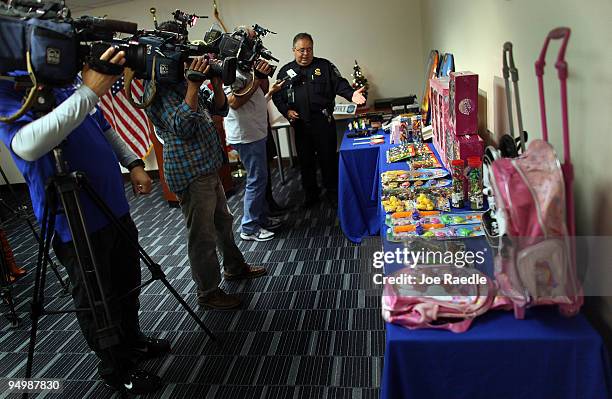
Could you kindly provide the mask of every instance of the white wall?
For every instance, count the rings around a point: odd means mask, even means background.
[[[315,56],[331,59],[350,82],[353,63],[357,59],[370,83],[370,104],[372,99],[420,93],[422,89],[423,63],[421,56],[420,2],[416,0],[388,0],[383,7],[366,0],[346,1],[332,1],[315,0],[307,2],[268,0],[235,0],[218,2],[221,17],[226,27],[230,30],[239,25],[251,25],[256,23],[278,33],[266,35],[265,44],[280,61],[279,67],[292,60],[292,38],[296,33],[305,31],[313,35],[315,43]],[[210,15],[210,19],[201,19],[195,27],[190,30],[190,40],[201,39],[214,21],[212,1],[183,0],[170,3],[144,0],[138,0],[106,7],[87,10],[85,14],[138,22],[140,28],[153,28],[153,22],[148,10],[151,6],[156,8],[159,22],[171,19],[170,13],[177,8],[192,13]],[[283,156],[288,156],[286,134],[280,134]],[[272,104],[271,113],[273,122],[282,117]],[[156,168],[153,155],[147,161],[147,167]],[[347,102],[338,96],[337,102]]]
[[[356,58],[370,84],[370,99],[416,94],[420,97],[422,89],[424,72],[421,43],[420,4],[419,0],[386,0],[382,3],[365,0],[313,0],[309,1],[281,0],[222,0],[218,2],[221,17],[229,30],[239,25],[249,25],[257,23],[279,34],[265,37],[265,44],[280,61],[280,66],[292,60],[292,38],[296,33],[304,31],[311,33],[315,41],[315,55],[332,60],[344,76],[351,81],[352,67]],[[172,1],[146,0],[136,0],[80,12],[75,15],[106,16],[110,18],[137,22],[140,28],[153,28],[149,7],[156,7],[159,22],[172,18],[170,13],[178,8],[191,13],[210,15],[210,19],[202,19],[190,32],[190,39],[200,39],[214,21],[212,0],[201,1],[193,0]],[[1,160],[0,165],[6,170],[12,181],[23,181],[3,147],[0,153]],[[156,169],[155,155],[151,154],[146,161],[148,169]],[[281,133],[282,143],[286,148],[285,135]],[[338,97],[338,101],[347,101]]]
[[[457,70],[470,70],[480,75],[479,87],[487,96],[487,127],[496,134],[504,133],[507,124],[501,67],[502,44],[510,40],[514,45],[514,57],[519,73],[524,125],[532,138],[541,137],[541,132],[537,89],[534,65],[548,32],[559,25],[573,29],[566,55],[569,71],[568,87],[570,132],[576,181],[575,188],[578,235],[601,235],[612,236],[612,177],[611,170],[612,134],[612,54],[608,43],[612,35],[612,3],[608,0],[463,0],[422,0],[421,5],[423,27],[423,55],[433,48],[454,53]],[[550,137],[558,152],[562,154],[559,85],[554,64],[559,46],[558,41],[549,47],[545,75],[546,99]],[[609,297],[601,313],[612,327],[612,302]]]
[[[350,80],[354,59],[358,60],[371,86],[371,98],[376,98],[420,93],[422,86],[423,65],[421,44],[420,5],[419,0],[385,0],[382,4],[365,0],[313,0],[309,1],[281,0],[222,0],[217,3],[226,27],[230,30],[239,25],[258,24],[278,33],[274,35],[270,34],[264,39],[266,45],[280,61],[280,65],[292,60],[292,38],[296,33],[305,31],[313,35],[315,43],[315,55],[333,60],[343,75]],[[138,22],[140,28],[152,28],[153,22],[148,10],[152,7],[156,7],[159,22],[171,19],[170,13],[178,8],[188,12],[211,15],[209,19],[200,19],[195,27],[190,30],[190,40],[200,39],[214,21],[212,0],[203,1],[187,0],[169,2],[137,0],[106,7],[89,10],[85,14]]]

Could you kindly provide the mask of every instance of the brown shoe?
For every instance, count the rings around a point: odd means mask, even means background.
[[[198,304],[203,307],[207,309],[225,310],[232,309],[240,307],[241,303],[240,298],[236,295],[231,295],[226,293],[222,290],[218,288],[205,296],[199,297],[198,300]]]
[[[263,276],[267,274],[267,270],[263,267],[255,266],[250,266],[246,265],[245,269],[241,272],[236,274],[229,274],[226,272],[224,272],[224,276],[225,280],[232,281],[232,280],[251,279]]]

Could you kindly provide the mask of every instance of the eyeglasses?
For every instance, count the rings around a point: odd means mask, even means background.
[[[294,51],[299,52],[301,54],[308,54],[313,52],[313,48],[311,47],[309,48],[299,48],[301,49],[294,48]]]

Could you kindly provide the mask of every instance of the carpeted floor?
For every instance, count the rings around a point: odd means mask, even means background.
[[[266,243],[244,242],[239,239],[239,223],[242,213],[242,188],[228,200],[235,219],[236,240],[250,263],[266,266],[270,275],[249,282],[221,283],[227,291],[239,293],[245,303],[239,311],[203,311],[197,307],[188,261],[184,225],[180,210],[168,208],[158,185],[151,196],[135,199],[130,195],[132,214],[140,233],[140,242],[152,257],[161,264],[170,282],[222,341],[217,346],[202,332],[161,283],[155,282],[144,289],[141,296],[141,325],[145,333],[169,339],[173,346],[171,354],[163,359],[143,363],[143,367],[163,377],[165,387],[150,398],[378,398],[384,346],[384,326],[380,314],[380,294],[371,284],[371,252],[380,248],[379,238],[372,238],[357,246],[344,238],[337,222],[336,211],[324,203],[309,211],[291,211],[286,218],[286,224],[274,240]],[[108,398],[114,396],[96,378],[96,356],[89,351],[81,335],[74,314],[45,316],[41,319],[34,365],[35,377],[66,378],[62,398]],[[34,273],[30,273],[11,288],[23,326],[12,331],[3,317],[0,326],[0,378],[24,376],[30,322],[28,314]],[[37,246],[23,223],[13,222],[6,226],[18,263],[31,270],[36,262]],[[283,186],[275,173],[275,195],[280,202],[296,203],[300,196],[299,180],[295,171],[290,169],[287,184]],[[47,279],[47,309],[67,309],[71,307],[70,297],[62,297],[57,279],[49,272]],[[0,312],[4,313],[9,309],[0,303]]]

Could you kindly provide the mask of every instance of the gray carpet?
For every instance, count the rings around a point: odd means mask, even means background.
[[[234,283],[222,282],[223,289],[240,295],[245,302],[239,311],[203,311],[196,305],[195,288],[189,270],[184,225],[180,210],[169,208],[158,185],[151,196],[135,199],[129,195],[133,217],[139,229],[141,244],[162,267],[171,283],[221,339],[220,346],[211,342],[159,281],[146,287],[141,294],[141,326],[147,334],[169,339],[173,346],[171,354],[163,359],[143,363],[142,367],[163,377],[165,387],[150,398],[378,398],[384,346],[384,325],[380,315],[380,294],[371,284],[371,252],[380,248],[379,238],[372,238],[359,245],[348,242],[339,228],[335,210],[324,203],[311,210],[289,212],[277,239],[266,243],[244,242],[238,237],[242,206],[242,191],[239,187],[229,201],[235,220],[236,239],[248,262],[266,266],[270,275],[251,281]],[[45,316],[41,319],[34,365],[35,377],[66,378],[63,398],[108,398],[114,396],[96,378],[96,356],[89,351],[80,333],[74,314]],[[3,317],[0,329],[0,377],[19,377],[24,375],[30,324],[28,315],[33,272],[13,285],[12,290],[23,325],[12,331]],[[36,260],[37,246],[23,223],[14,220],[6,225],[18,263],[32,272]],[[299,180],[295,171],[290,169],[287,184],[283,186],[275,173],[275,195],[279,201],[295,204],[300,196]],[[50,272],[47,277],[47,309],[66,309],[71,307],[71,299],[61,296],[61,287]],[[0,303],[0,312],[4,313],[9,309]]]

